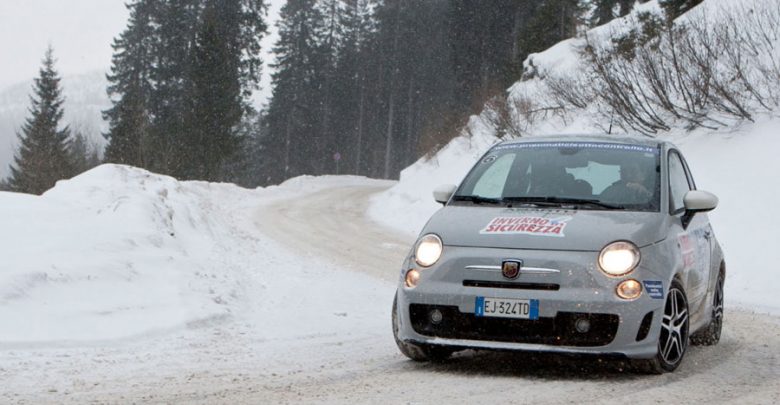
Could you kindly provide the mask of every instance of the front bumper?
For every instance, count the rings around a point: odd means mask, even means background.
[[[632,358],[652,358],[656,353],[664,300],[651,298],[646,292],[633,302],[620,299],[614,294],[617,284],[628,277],[642,281],[643,274],[650,278],[658,277],[640,267],[626,277],[614,278],[605,275],[595,267],[597,252],[543,251],[524,251],[501,249],[447,247],[447,253],[435,266],[422,270],[419,284],[414,289],[403,286],[403,270],[397,299],[399,328],[399,339],[409,342],[468,348],[604,354],[620,354]],[[480,317],[475,314],[477,296],[518,299],[534,299],[539,301],[538,320]],[[516,280],[504,280],[499,267],[501,261],[522,255],[524,267],[538,270],[522,272]],[[586,332],[577,331],[575,324],[578,319],[588,319],[591,328]],[[442,320],[435,324],[429,315],[435,308],[442,314]]]

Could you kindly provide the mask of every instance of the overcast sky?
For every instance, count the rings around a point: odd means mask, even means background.
[[[78,74],[96,70],[106,70],[110,65],[112,39],[125,28],[128,13],[122,0],[0,0],[0,88],[30,79],[36,76],[47,45],[51,44],[54,49],[58,69],[62,75]]]
[[[80,74],[96,70],[107,71],[110,66],[113,38],[119,35],[126,26],[128,13],[123,0],[0,0],[0,91],[7,86],[31,79],[36,76],[47,45],[51,44],[54,48],[57,68],[62,75]],[[266,65],[274,61],[272,56],[267,54],[263,58],[266,64],[262,83],[263,91],[254,98],[260,104],[270,96],[270,68]],[[284,0],[271,0],[269,5],[270,29],[275,32],[273,24]],[[273,33],[263,41],[264,53],[268,53],[276,37]]]

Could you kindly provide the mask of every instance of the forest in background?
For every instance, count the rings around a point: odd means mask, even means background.
[[[110,125],[103,161],[133,165],[184,179],[234,182],[246,186],[270,185],[301,174],[355,174],[378,178],[396,178],[401,169],[457,136],[471,114],[478,113],[489,98],[501,94],[521,76],[523,59],[583,30],[628,13],[636,1],[623,0],[426,0],[288,0],[282,9],[278,26],[279,38],[270,61],[261,61],[260,41],[267,32],[264,0],[135,0],[128,3],[130,15],[127,27],[115,40],[108,92],[114,105],[104,113]],[[62,136],[61,103],[51,102],[55,110],[32,107],[30,120],[53,123],[45,129],[62,149],[75,150],[74,136]],[[257,87],[263,63],[273,65],[273,95],[267,108],[257,112],[249,101]],[[57,171],[58,167],[35,167],[25,162],[41,161],[32,144],[32,152],[18,153],[13,168],[30,171]],[[701,1],[697,0],[660,0],[670,19]],[[58,100],[59,94],[45,94],[38,88],[32,98],[40,104],[48,97]],[[18,191],[37,192],[16,185],[14,174],[3,187]],[[68,178],[78,170],[62,168],[52,178]],[[22,140],[33,137],[28,127],[18,134]]]

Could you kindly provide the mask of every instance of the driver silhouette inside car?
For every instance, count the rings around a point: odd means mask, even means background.
[[[586,180],[577,179],[571,174],[566,172],[565,167],[551,165],[546,163],[539,163],[534,166],[532,183],[528,190],[527,195],[531,196],[546,197],[563,197],[592,198],[592,187]]]
[[[634,163],[629,163],[620,167],[620,179],[609,186],[599,195],[603,201],[610,201],[628,203],[642,203],[648,201],[653,195],[651,188],[647,183],[648,177],[638,164]]]

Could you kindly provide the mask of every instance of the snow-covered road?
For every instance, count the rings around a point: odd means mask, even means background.
[[[454,403],[516,402],[521,403],[653,403],[707,401],[711,403],[780,403],[780,318],[729,310],[722,341],[714,348],[691,347],[683,366],[672,375],[647,376],[621,372],[623,365],[618,362],[594,363],[593,359],[573,359],[558,357],[500,353],[464,353],[444,365],[415,364],[395,353],[388,356],[385,346],[375,353],[361,353],[356,373],[353,365],[308,371],[290,381],[291,392],[274,392],[274,401],[293,401],[300,399],[335,402]],[[369,198],[382,188],[357,186],[326,189],[303,198],[280,201],[264,209],[260,223],[273,223],[271,236],[289,246],[312,251],[341,267],[395,281],[398,276],[398,267],[412,241],[402,235],[382,228],[366,219],[365,212]],[[312,379],[301,386],[299,378]]]
[[[0,345],[0,403],[313,403],[643,403],[707,401],[711,403],[780,403],[780,318],[727,310],[723,340],[714,348],[692,347],[682,367],[672,374],[649,376],[623,372],[621,363],[504,353],[465,352],[444,364],[418,364],[407,360],[397,352],[390,331],[389,312],[400,262],[412,240],[367,220],[365,213],[369,197],[389,184],[358,178],[346,180],[316,179],[242,198],[239,191],[214,204],[230,212],[224,220],[231,228],[220,236],[245,241],[225,248],[221,262],[229,271],[212,270],[214,274],[242,287],[226,299],[228,311],[166,330],[116,340]]]
[[[398,280],[401,263],[414,240],[399,232],[379,226],[366,217],[370,196],[387,189],[382,186],[361,186],[357,185],[324,190],[298,199],[283,200],[257,210],[256,222],[265,234],[273,238],[282,244],[300,251],[309,253],[352,271],[361,272],[393,284]]]

